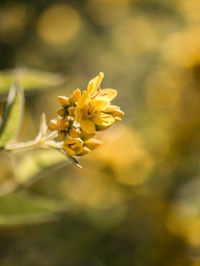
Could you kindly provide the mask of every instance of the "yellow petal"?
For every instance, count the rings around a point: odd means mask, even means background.
[[[109,101],[107,101],[103,99],[95,99],[91,101],[91,105],[94,106],[95,110],[99,110],[100,111],[104,109],[110,104]]]
[[[95,124],[99,125],[108,126],[114,123],[115,122],[115,118],[114,120],[113,116],[107,114],[101,113],[95,117]]]
[[[83,120],[83,119],[80,121],[81,129],[88,134],[90,134],[94,133],[95,129],[96,131],[95,124],[93,121],[87,119]]]
[[[99,97],[103,97],[103,98],[108,100],[111,101],[116,97],[118,92],[116,90],[107,88],[108,89],[102,89],[101,92],[97,97],[97,98]]]
[[[87,88],[88,93],[90,96],[91,97],[96,94],[97,90],[99,87],[104,77],[104,73],[102,72],[100,72],[98,76],[97,76],[91,80],[90,81]]]
[[[88,104],[89,100],[90,100],[88,96],[88,92],[87,91],[83,91],[83,93],[81,97],[79,99],[77,105],[78,108],[81,108]]]
[[[111,105],[107,106],[104,110],[104,112],[111,113],[115,111],[116,110],[120,110],[120,107],[116,105]]]
[[[113,114],[111,115],[118,116],[123,116],[124,114],[124,112],[120,110],[120,108],[118,106],[114,105],[110,105],[106,107],[103,111],[103,112]]]

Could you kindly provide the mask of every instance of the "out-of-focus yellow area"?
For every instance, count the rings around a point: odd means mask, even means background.
[[[63,4],[58,4],[48,8],[48,9],[44,11],[39,20],[38,25],[38,33],[41,38],[48,43],[53,45],[66,43],[67,41],[72,39],[76,34],[79,30],[81,22],[80,16],[78,11],[75,9],[67,5]]]
[[[196,0],[140,0],[42,1],[13,1],[1,0],[0,5],[0,108],[2,112],[6,94],[15,78],[19,79],[25,91],[26,101],[24,115],[18,141],[32,140],[37,134],[41,112],[46,112],[48,120],[55,117],[59,106],[57,95],[69,96],[76,88],[86,89],[88,81],[102,70],[105,75],[102,88],[115,88],[119,93],[113,103],[121,107],[125,114],[121,122],[99,135],[104,144],[90,154],[79,159],[83,169],[78,169],[56,151],[46,150],[29,150],[25,152],[10,154],[0,152],[0,265],[5,266],[65,265],[74,266],[147,266],[200,266],[200,260],[200,105],[200,2]],[[9,194],[15,187],[19,183],[15,192]]]

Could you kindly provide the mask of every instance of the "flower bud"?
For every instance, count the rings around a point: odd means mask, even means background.
[[[73,127],[72,127],[68,129],[68,134],[70,137],[77,138],[80,136],[80,132],[77,128]]]
[[[65,118],[60,118],[56,121],[58,121],[58,126],[59,130],[65,130],[69,125],[69,123],[67,119]]]
[[[81,153],[83,149],[83,141],[79,138],[74,138],[70,137],[66,140],[65,140],[64,144],[64,148],[67,153],[72,156],[77,155]]]
[[[116,109],[113,113],[114,116],[123,116],[124,114],[124,112],[119,109]]]
[[[70,101],[68,97],[62,96],[58,96],[58,98],[57,96],[58,100],[62,107],[66,107],[70,106]]]
[[[51,130],[58,130],[58,125],[57,120],[53,119],[54,120],[50,120],[50,125],[49,126]]]
[[[81,133],[81,138],[85,140],[91,138],[95,136],[95,133],[88,134],[82,130]]]
[[[60,140],[64,140],[66,138],[67,134],[68,133],[64,130],[62,130],[58,132],[58,136]]]
[[[67,111],[63,108],[59,110],[58,109],[57,114],[63,117],[65,117],[67,115]]]
[[[101,140],[95,138],[91,138],[85,141],[85,146],[89,148],[91,150],[95,149],[96,148],[103,143]]]
[[[106,126],[102,125],[96,125],[96,131],[102,131],[107,129],[113,125],[111,124]]]
[[[91,150],[87,147],[83,147],[82,151],[80,151],[82,152],[78,154],[78,156],[82,156],[87,154],[91,152]]]
[[[114,105],[110,105],[103,110],[105,114],[106,113],[109,113],[113,115],[114,116],[123,116],[124,114],[124,112],[120,110],[120,108],[118,106]]]
[[[81,95],[81,93],[80,89],[76,89],[72,94],[70,98],[72,102],[77,102]]]
[[[74,117],[69,115],[68,114],[67,119],[71,125],[74,121]]]
[[[116,116],[115,118],[115,122],[120,122],[122,119],[121,118]]]
[[[74,116],[76,108],[74,107],[69,107],[68,110],[68,114],[72,116]]]

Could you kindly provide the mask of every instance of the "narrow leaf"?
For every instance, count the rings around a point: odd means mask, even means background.
[[[54,73],[32,69],[26,69],[16,68],[18,69],[10,70],[0,71],[0,94],[4,94],[4,93],[8,92],[8,88],[10,88],[15,81],[18,80],[23,87],[24,91],[28,91],[42,89],[46,89],[63,84],[64,80],[62,76]]]
[[[4,110],[0,126],[0,146],[1,148],[5,146],[7,144],[14,138],[15,138],[18,131],[23,113],[24,101],[24,96],[23,92],[18,83],[15,83],[11,89],[10,90]]]
[[[46,114],[44,113],[43,112],[40,119],[40,123],[39,132],[37,138],[39,140],[44,137],[45,137],[47,133],[48,127],[46,120]]]
[[[0,227],[9,226],[14,226],[24,224],[30,224],[41,223],[58,220],[63,215],[68,211],[68,205],[59,201],[56,201],[39,197],[27,195],[23,193],[18,193],[20,194],[15,194],[4,197],[0,199]]]
[[[23,184],[28,185],[26,184],[32,183],[33,180],[37,180],[44,175],[49,173],[60,167],[63,167],[67,165],[66,161],[61,154],[54,150],[41,150],[37,149],[39,150],[34,150],[28,153],[28,155],[25,151],[23,154],[21,153],[15,156],[19,156],[15,167],[15,171],[14,172],[17,183]]]

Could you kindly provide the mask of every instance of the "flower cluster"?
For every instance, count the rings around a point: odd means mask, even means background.
[[[120,116],[124,115],[124,114],[117,105],[111,105],[111,101],[116,97],[117,91],[113,89],[101,89],[100,85],[103,79],[104,75],[101,71],[99,75],[92,79],[89,83],[87,89],[82,92],[78,89],[74,91],[70,97],[58,96],[58,100],[62,108],[56,113],[59,115],[58,118],[50,121],[50,129],[58,131],[58,136],[61,141],[64,141],[64,148],[67,153],[71,156],[79,156],[84,155],[88,153],[100,145],[101,141],[95,138],[96,131],[100,131],[104,130],[108,128],[115,123],[121,120]]]

